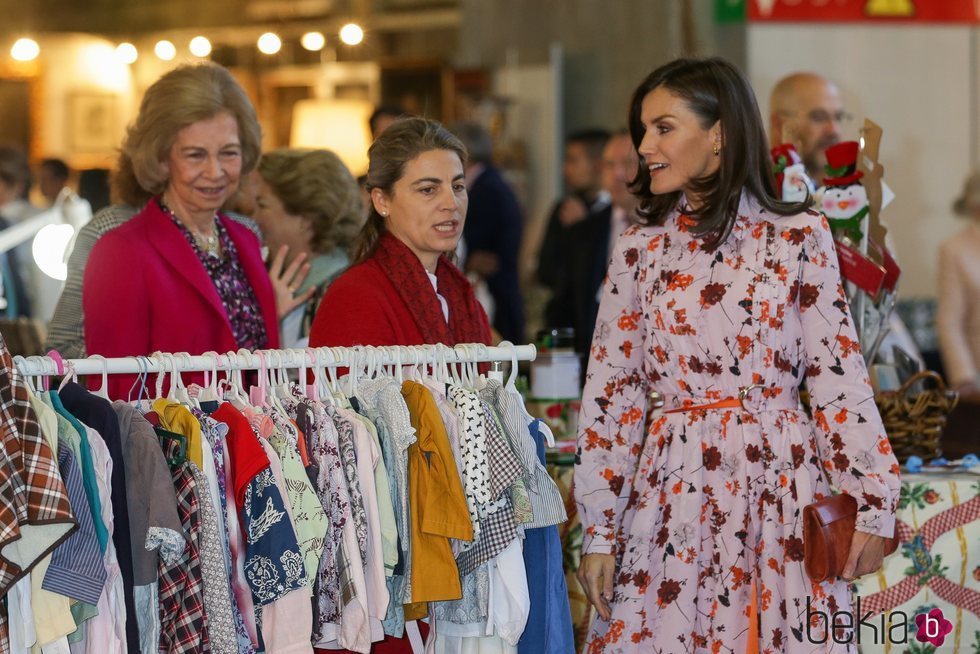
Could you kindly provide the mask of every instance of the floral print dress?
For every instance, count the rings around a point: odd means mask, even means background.
[[[802,507],[830,493],[830,487],[854,495],[860,508],[858,530],[891,537],[899,488],[898,466],[883,429],[840,281],[833,241],[825,219],[815,212],[783,217],[768,212],[743,194],[732,234],[713,252],[689,231],[694,220],[675,209],[662,226],[633,226],[621,236],[614,251],[600,305],[580,415],[575,490],[584,528],[583,552],[616,554],[611,620],[595,619],[589,638],[587,652],[745,652],[751,585],[757,583],[760,652],[854,652],[854,645],[813,644],[828,635],[818,617],[807,630],[807,609],[831,614],[849,609],[848,585],[842,581],[811,584],[803,568]],[[665,400],[664,409],[698,405],[739,395],[739,389],[756,384],[741,408],[666,413],[646,404],[654,390]],[[811,396],[812,420],[797,406],[797,389],[804,377]]]

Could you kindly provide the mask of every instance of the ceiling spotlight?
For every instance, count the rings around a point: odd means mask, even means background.
[[[201,58],[206,57],[211,53],[212,49],[210,41],[203,36],[197,36],[190,41],[189,48],[192,55]]]
[[[257,42],[257,47],[263,54],[272,55],[280,51],[282,44],[281,39],[275,33],[267,32],[260,36]]]
[[[31,38],[19,38],[13,45],[11,49],[11,55],[16,61],[27,62],[34,60],[39,56],[40,50],[39,44]]]
[[[129,64],[135,63],[138,58],[138,52],[135,46],[132,43],[124,42],[118,45],[116,49],[116,54],[118,58],[122,63]]]
[[[309,51],[318,51],[323,49],[325,45],[325,36],[320,32],[315,31],[306,33],[301,37],[301,44],[303,48]]]
[[[360,44],[363,40],[364,33],[361,27],[354,23],[348,23],[341,28],[339,35],[342,42],[348,45],[352,46]]]
[[[172,61],[176,56],[176,48],[172,42],[168,40],[160,40],[155,44],[154,51],[158,58],[164,61]]]

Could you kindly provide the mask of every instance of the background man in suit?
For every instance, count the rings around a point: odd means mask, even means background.
[[[525,320],[524,306],[519,284],[518,260],[523,230],[522,210],[513,191],[498,170],[492,164],[492,143],[489,133],[477,123],[463,123],[455,126],[454,131],[466,147],[469,155],[465,172],[469,203],[463,230],[466,251],[464,271],[485,282],[493,304],[492,311],[488,311],[493,328],[504,339],[516,343],[524,342]]]
[[[567,229],[561,249],[561,264],[553,296],[548,306],[546,317],[549,327],[572,327],[575,331],[575,350],[586,357],[591,344],[597,314],[599,297],[613,247],[620,234],[635,221],[636,199],[629,189],[630,182],[635,177],[638,165],[637,155],[628,132],[624,129],[612,134],[603,151],[602,187],[610,195],[611,203],[589,214],[585,219]]]
[[[537,277],[542,284],[553,290],[557,279],[562,255],[561,250],[566,230],[583,220],[592,212],[597,212],[609,205],[609,196],[602,190],[603,151],[611,134],[605,129],[591,128],[572,133],[567,137],[562,168],[565,190],[565,195],[556,202],[550,216],[543,241],[538,254]]]

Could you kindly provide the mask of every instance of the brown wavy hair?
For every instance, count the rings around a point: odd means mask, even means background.
[[[634,91],[629,108],[629,130],[635,148],[639,149],[646,130],[641,119],[641,106],[645,96],[662,86],[684,101],[699,118],[702,129],[708,130],[719,120],[722,136],[719,167],[716,172],[691,182],[692,189],[704,202],[692,212],[696,223],[691,231],[705,238],[706,247],[713,249],[726,240],[736,220],[741,194],[748,191],[765,209],[779,215],[793,215],[809,209],[809,198],[797,204],[778,201],[765,131],[753,90],[744,75],[732,64],[721,58],[694,59],[681,58],[657,68]],[[661,225],[678,204],[683,191],[657,195],[651,193],[649,169],[641,156],[636,176],[629,187],[640,202],[637,212],[643,224]]]
[[[183,128],[226,112],[236,119],[242,152],[242,177],[254,170],[261,154],[261,132],[252,103],[228,70],[217,64],[206,62],[179,66],[163,75],[148,88],[142,99],[137,117],[127,129],[112,180],[113,200],[140,208],[152,197],[163,192],[169,181],[165,163],[177,134]]]
[[[365,185],[369,193],[375,189],[380,189],[387,195],[392,195],[395,183],[402,178],[407,164],[423,153],[434,150],[448,150],[456,153],[464,167],[467,160],[467,152],[463,143],[439,122],[419,117],[411,117],[398,120],[382,132],[369,149],[369,166]],[[352,249],[352,259],[356,264],[372,256],[380,237],[386,230],[385,219],[377,211],[371,201],[367,220],[354,242]]]
[[[301,216],[309,223],[312,231],[311,248],[314,253],[328,253],[338,246],[348,252],[364,221],[364,212],[357,181],[338,156],[331,151],[320,149],[278,149],[264,154],[257,169],[259,174],[280,200],[288,213]]]

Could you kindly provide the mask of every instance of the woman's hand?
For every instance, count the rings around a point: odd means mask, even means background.
[[[285,270],[283,270],[289,247],[284,245],[280,247],[269,269],[269,273],[275,294],[278,319],[281,320],[296,308],[307,302],[316,291],[315,287],[308,288],[303,294],[296,296],[296,291],[306,279],[311,266],[305,262],[307,256],[304,252],[297,255]]]
[[[852,581],[864,575],[877,571],[882,565],[886,539],[882,537],[855,530],[847,561],[842,572],[842,578],[847,581]]]
[[[604,620],[609,620],[611,616],[611,610],[609,604],[613,596],[613,579],[615,564],[615,556],[611,554],[594,554],[583,554],[577,573],[577,577],[589,600]]]

